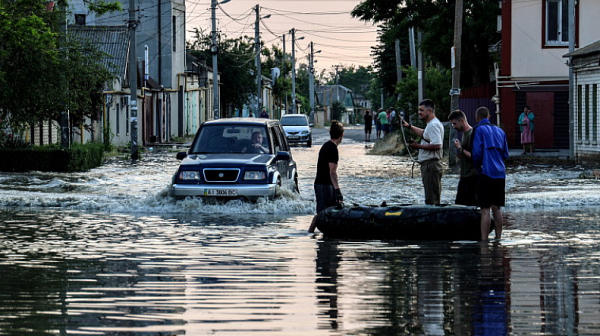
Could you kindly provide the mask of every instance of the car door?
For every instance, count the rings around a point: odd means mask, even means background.
[[[289,152],[289,148],[285,139],[284,135],[283,135],[280,127],[270,127],[269,129],[271,137],[273,141],[273,147],[275,156],[280,152]],[[283,179],[289,179],[289,161],[285,160],[279,160],[275,163],[279,172]]]

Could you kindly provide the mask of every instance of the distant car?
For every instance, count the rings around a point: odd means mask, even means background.
[[[188,197],[198,197],[255,200],[262,197],[272,199],[281,195],[284,188],[298,193],[298,179],[297,166],[293,158],[281,124],[276,120],[253,118],[234,118],[209,121],[202,124],[195,137],[188,151],[178,153],[176,157],[182,161],[177,172],[174,174],[170,191],[171,196],[180,199]]]
[[[281,117],[281,123],[285,132],[286,137],[289,143],[306,143],[307,147],[312,147],[312,135],[311,126],[306,115],[302,114],[288,114]]]

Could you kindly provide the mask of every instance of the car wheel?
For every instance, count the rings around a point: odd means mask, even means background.
[[[274,198],[280,198],[282,195],[282,182],[280,177],[278,177],[277,182],[275,189],[275,193]]]
[[[311,147],[312,145],[312,136],[307,142],[307,147]]]
[[[294,192],[298,193],[299,194],[298,178],[297,174],[294,179]]]

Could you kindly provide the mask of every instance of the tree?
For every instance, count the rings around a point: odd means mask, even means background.
[[[221,75],[220,96],[223,104],[239,111],[243,109],[244,105],[248,103],[251,97],[256,95],[257,88],[255,75],[256,67],[254,63],[256,58],[253,50],[254,46],[251,38],[244,36],[232,39],[228,39],[219,35],[217,39],[218,51],[218,69]],[[210,47],[212,43],[211,36],[202,32],[196,28],[194,31],[195,39],[187,43],[191,54],[196,57],[206,59],[210,61],[209,65],[212,65],[212,56],[210,53]]]
[[[368,67],[360,66],[357,68],[353,65],[347,68],[345,66],[338,70],[338,84],[346,87],[350,89],[355,93],[359,93],[364,94],[368,91],[369,86],[375,77],[371,66]],[[330,84],[334,84],[333,82]]]
[[[262,62],[261,68],[264,75],[270,77],[270,70],[274,68],[280,68],[280,76],[273,84],[273,92],[274,100],[279,106],[283,106],[287,97],[289,97],[291,93],[291,78],[284,75],[291,72],[291,62],[288,57],[284,63],[284,56],[283,51],[276,46],[272,45],[271,49],[267,48],[262,49]]]
[[[393,39],[406,37],[409,26],[420,29],[424,32],[423,51],[430,65],[450,68],[450,49],[453,44],[453,30],[447,27],[453,27],[455,0],[365,0],[355,7],[351,15],[365,21],[369,21],[384,26],[383,43],[393,46]],[[461,87],[468,87],[489,81],[489,75],[496,57],[490,52],[490,46],[495,44],[499,41],[500,37],[496,30],[496,19],[500,12],[497,2],[485,0],[465,0],[464,5],[465,14],[462,41],[461,74]]]
[[[450,99],[447,88],[451,86],[451,70],[439,67],[427,67],[425,77],[425,88],[428,93],[428,98],[432,99],[436,106],[436,117],[441,120],[447,120],[447,116],[449,115]],[[405,76],[402,82],[397,84],[396,91],[401,94],[401,98],[397,101],[397,111],[405,111],[407,118],[412,115],[412,120],[418,120],[416,116],[417,112],[418,94],[417,72],[415,68],[406,66],[403,70]]]
[[[14,134],[20,134],[28,127],[47,120],[59,120],[61,112],[71,108],[70,113],[76,127],[83,125],[86,117],[95,118],[102,105],[102,92],[104,84],[111,76],[109,69],[104,68],[100,61],[103,55],[91,45],[86,45],[77,41],[69,41],[61,30],[61,26],[64,22],[65,12],[56,10],[45,0],[0,0],[0,24],[3,28],[0,32],[0,103],[0,117]],[[120,6],[98,4],[96,8],[111,10]],[[59,1],[57,8],[67,8],[66,2]]]

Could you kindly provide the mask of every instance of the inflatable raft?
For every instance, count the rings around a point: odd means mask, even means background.
[[[373,206],[356,205],[349,207],[330,207],[318,214],[316,226],[325,236],[336,238],[383,239],[420,240],[480,240],[480,222],[481,216],[479,208],[470,206],[450,205],[433,206],[429,205],[405,205]]]

